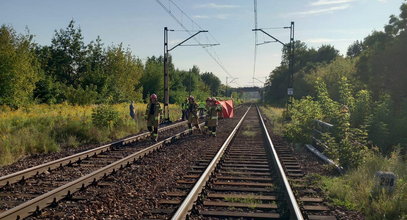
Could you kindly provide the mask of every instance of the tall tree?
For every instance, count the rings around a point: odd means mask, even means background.
[[[110,94],[112,98],[113,102],[120,102],[132,100],[138,101],[141,100],[141,92],[135,88],[143,74],[143,66],[141,60],[136,58],[132,56],[130,50],[124,51],[121,44],[117,47],[113,47],[108,49],[106,57],[106,70],[105,70],[109,77],[108,88]]]
[[[210,89],[211,93],[211,95],[215,96],[218,95],[218,91],[221,83],[220,79],[212,73],[210,72],[205,72],[207,73],[203,73],[201,76],[202,81],[205,83],[206,87]]]
[[[59,31],[55,31],[55,35],[52,40],[51,51],[51,58],[49,62],[48,74],[55,76],[56,80],[65,84],[72,85],[76,88],[80,85],[80,81],[86,69],[85,63],[86,49],[83,40],[82,32],[80,28],[76,28],[74,20],[71,20],[69,24],[65,30],[61,29]]]
[[[40,67],[35,55],[32,41],[32,36],[28,35],[17,35],[14,30],[10,27],[4,25],[0,27],[0,105],[8,105],[14,108],[17,108],[29,103],[32,101],[32,93],[35,87],[35,83],[40,79]]]

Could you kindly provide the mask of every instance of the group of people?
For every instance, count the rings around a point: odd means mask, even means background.
[[[222,108],[220,104],[218,104],[216,98],[210,98],[209,96],[206,100],[206,104],[203,110],[205,114],[206,113],[204,117],[205,121],[204,132],[206,132],[213,136],[216,136],[216,130],[218,123],[218,113],[222,111]],[[188,127],[192,132],[192,126],[196,127],[198,131],[202,132],[199,126],[199,118],[201,109],[193,96],[190,96],[187,100],[182,106],[182,110],[183,120],[188,120]]]
[[[199,122],[200,110],[202,111],[202,107],[200,107],[193,96],[189,96],[184,103],[181,104],[182,110],[182,120],[188,120],[188,127],[192,133],[193,125],[200,133],[205,132],[212,136],[216,136],[216,132],[218,123],[218,116],[219,112],[222,112],[222,108],[215,98],[208,97],[206,100],[206,104],[203,110],[205,114],[204,118],[205,122],[204,129],[203,131],[199,126]],[[160,104],[157,100],[157,95],[153,93],[150,97],[149,103],[147,105],[144,117],[147,122],[147,127],[151,135],[151,139],[158,142],[158,127],[160,119],[160,115],[162,114],[162,109]],[[130,106],[130,116],[135,119],[135,114],[133,101]]]

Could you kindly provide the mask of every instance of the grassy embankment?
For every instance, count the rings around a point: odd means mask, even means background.
[[[395,151],[389,158],[370,151],[364,162],[357,168],[349,171],[343,176],[334,177],[314,175],[310,178],[315,180],[317,185],[321,185],[325,192],[332,201],[333,205],[343,206],[348,209],[361,211],[365,215],[366,219],[386,219],[390,220],[395,219],[407,219],[407,162]],[[371,194],[374,190],[375,184],[374,174],[378,171],[386,171],[395,173],[397,177],[396,188],[395,192],[389,195],[382,192],[376,195]],[[262,111],[271,122],[275,134],[284,135],[283,117],[282,117],[284,109],[271,107],[262,107]]]
[[[139,132],[145,128],[146,124],[143,116],[146,104],[135,104],[136,120],[131,119],[129,115],[129,104],[124,103],[111,106],[118,112],[117,122],[114,127],[106,128],[96,127],[92,122],[92,111],[97,105],[87,106],[73,106],[64,104],[54,105],[36,105],[23,109],[13,111],[4,107],[0,110],[0,166],[12,163],[24,156],[33,154],[55,152],[67,147],[75,147],[86,144],[93,144],[105,142]],[[180,111],[177,105],[170,106],[171,119],[174,120],[180,117]]]
[[[266,116],[266,119],[268,119],[271,126],[272,126],[272,130],[273,134],[277,135],[282,136],[284,135],[283,116],[284,108],[275,107],[267,106],[266,107],[262,106],[261,109],[262,113]]]

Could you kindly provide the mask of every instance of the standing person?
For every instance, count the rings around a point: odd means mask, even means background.
[[[201,131],[199,127],[198,116],[198,105],[195,101],[194,97],[192,96],[189,97],[188,112],[188,126],[190,131],[192,132],[192,125],[196,127],[199,131]]]
[[[208,132],[208,119],[209,121],[208,113],[211,106],[211,103],[212,99],[213,98],[209,97],[206,99],[205,112],[205,118],[204,131],[205,133]]]
[[[210,107],[208,111],[208,127],[211,135],[215,137],[216,137],[216,132],[218,124],[218,113],[222,111],[222,107],[219,105],[215,103],[217,102],[216,98],[212,98]]]
[[[129,107],[130,113],[131,118],[134,120],[136,119],[135,109],[134,105],[134,101],[131,101],[131,103]]]
[[[150,97],[150,101],[147,105],[147,106],[145,114],[145,118],[147,121],[147,127],[151,134],[151,139],[157,142],[158,140],[158,127],[160,116],[162,112],[161,106],[157,100],[157,95],[153,93]]]
[[[184,121],[188,119],[188,98],[186,98],[186,99],[182,104],[181,102],[182,116],[182,121]]]

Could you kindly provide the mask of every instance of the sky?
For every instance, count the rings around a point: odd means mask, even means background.
[[[201,33],[185,43],[192,46],[178,47],[170,52],[176,68],[187,70],[196,64],[202,72],[211,72],[218,76],[225,85],[227,79],[228,84],[234,87],[253,86],[262,86],[265,79],[274,68],[280,64],[282,44],[276,43],[268,43],[257,46],[256,61],[255,56],[254,9],[254,0],[109,0],[0,0],[0,24],[10,25],[19,33],[25,33],[27,29],[35,36],[34,41],[42,45],[50,45],[56,30],[65,29],[72,18],[81,29],[86,44],[100,36],[105,46],[122,44],[131,50],[133,55],[145,61],[147,57],[163,55],[163,28],[167,27],[175,31],[169,32],[169,44],[170,48],[200,30],[208,30],[208,33]],[[281,27],[289,26],[291,21],[295,21],[295,39],[303,41],[310,47],[317,48],[325,44],[333,45],[342,54],[346,54],[347,47],[356,40],[361,40],[375,30],[381,31],[391,15],[399,15],[399,8],[405,0],[257,0],[257,19],[258,27],[285,43],[289,42],[289,29],[282,29]],[[257,32],[258,43],[272,40],[267,35]],[[197,44],[207,45],[205,47],[193,46]]]

